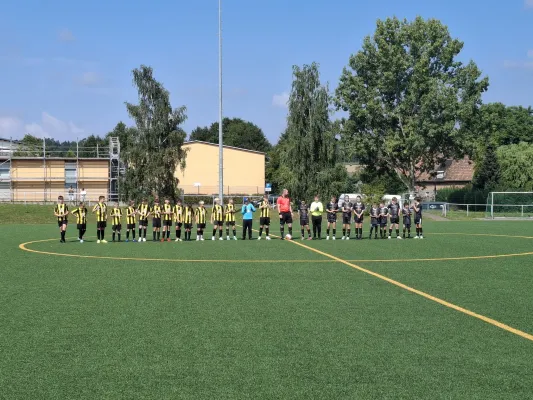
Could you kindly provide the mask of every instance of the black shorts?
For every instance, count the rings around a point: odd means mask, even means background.
[[[330,223],[336,223],[337,219],[337,218],[336,214],[332,214],[328,213],[327,218],[327,222]]]
[[[130,230],[135,230],[136,228],[136,224],[127,224],[127,229]]]
[[[391,216],[390,219],[390,223],[393,224],[399,224],[399,216]]]
[[[300,218],[300,224],[301,226],[305,226],[309,225],[309,218]]]
[[[371,226],[376,227],[379,225],[379,222],[377,218],[371,218]]]
[[[380,226],[383,227],[385,227],[387,224],[388,219],[386,218],[381,218],[380,222]]]
[[[163,222],[163,226],[170,227],[172,226],[172,220],[164,220]]]
[[[204,223],[198,223],[197,226],[198,229],[204,229],[206,228],[206,224]]]
[[[101,221],[97,222],[97,228],[99,229],[103,229],[107,227],[107,222],[105,221]]]
[[[152,223],[152,227],[155,228],[160,228],[161,226],[161,219],[159,218],[153,218]]]
[[[351,224],[351,216],[349,216],[343,215],[342,220],[343,220],[343,224]]]
[[[192,225],[194,224],[190,223],[186,223],[185,222],[184,227],[187,231],[188,228],[188,230],[192,229]]]
[[[235,226],[235,221],[226,221],[226,226]]]
[[[86,224],[77,224],[77,229],[80,230],[86,230]]]
[[[66,225],[68,224],[68,220],[64,219],[66,220],[58,220],[58,227],[62,227],[62,225]]]
[[[415,218],[415,224],[417,225],[421,225],[422,223],[422,219],[421,217],[419,218]]]
[[[280,223],[281,225],[288,224],[292,224],[293,221],[291,212],[282,212],[280,216]]]
[[[121,231],[121,229],[122,225],[120,224],[116,224],[118,225],[112,225],[112,230],[115,231]]]
[[[176,222],[175,224],[176,228],[181,228],[183,224],[182,222]]]
[[[269,226],[270,224],[270,217],[260,217],[260,226]]]
[[[215,220],[214,222],[214,226],[223,226],[223,221],[219,220]]]
[[[404,222],[404,227],[410,229],[411,227],[411,223],[409,222]]]
[[[354,220],[356,224],[360,224],[363,223],[364,218],[363,216],[359,217],[355,216]]]
[[[148,225],[148,219],[140,219],[139,222],[139,226],[147,227]]]

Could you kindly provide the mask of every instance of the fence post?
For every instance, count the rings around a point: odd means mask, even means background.
[[[525,216],[524,215],[524,205],[521,205],[521,217]]]
[[[467,204],[467,213],[466,214],[468,218],[469,215],[469,204]]]
[[[491,218],[494,219],[494,192],[491,192]]]

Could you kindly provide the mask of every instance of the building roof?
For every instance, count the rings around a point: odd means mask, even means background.
[[[265,155],[266,153],[258,151],[252,150],[236,147],[231,146],[223,145],[223,148],[231,149],[241,151]],[[219,147],[219,144],[201,141],[192,140],[194,141],[188,141],[184,142],[184,145],[193,144],[201,144]]]
[[[472,181],[474,173],[474,163],[467,156],[459,160],[446,160],[441,166],[436,166],[433,174],[425,173],[421,174],[417,181],[420,182],[462,182],[468,182]],[[443,171],[442,175],[438,174],[434,174]]]

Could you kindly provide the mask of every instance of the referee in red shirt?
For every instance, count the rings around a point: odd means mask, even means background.
[[[278,197],[277,202],[277,206],[280,219],[280,224],[281,240],[284,240],[284,227],[286,223],[288,226],[289,233],[292,238],[292,212],[288,190],[283,188],[282,196]]]

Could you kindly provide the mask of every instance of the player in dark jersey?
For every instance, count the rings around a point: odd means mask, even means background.
[[[230,227],[232,228],[233,240],[237,240],[236,233],[236,226],[235,228],[236,220],[236,211],[234,201],[231,197],[224,209],[224,213],[226,225],[226,232],[227,240],[231,240],[230,235]],[[268,229],[267,234],[268,236]]]
[[[411,226],[411,220],[412,210],[410,207],[408,202],[404,202],[404,205],[401,211],[401,214],[403,218],[403,237],[405,240],[406,236],[406,231],[408,235],[407,238],[411,238],[410,234]]]
[[[204,205],[204,201],[200,201],[199,203],[199,207],[195,210],[195,218],[197,226],[197,233],[196,240],[198,241],[202,241],[206,240],[203,237],[204,230],[206,226],[206,219],[207,211]]]
[[[356,240],[362,240],[363,230],[362,225],[363,227],[363,222],[364,216],[365,206],[362,202],[360,196],[356,196],[356,201],[353,206],[354,220],[355,222]]]
[[[216,235],[217,229],[219,232],[219,240],[223,240],[223,208],[220,204],[220,199],[215,197],[213,207],[211,211],[211,215],[210,220],[213,225],[213,229],[212,240],[216,240]]]
[[[193,225],[193,218],[195,214],[195,211],[190,203],[186,204],[183,210],[183,224],[185,231],[185,241],[190,241],[191,239],[191,232]]]
[[[166,197],[162,209],[163,231],[161,242],[165,241],[169,242],[171,241],[170,237],[170,233],[172,225],[172,220],[173,220],[172,216],[173,212],[172,206],[169,199]]]
[[[111,216],[112,218],[112,242],[116,242],[115,241],[116,234],[118,234],[118,242],[122,241],[121,240],[121,226],[122,211],[119,206],[118,200],[115,204],[115,206],[112,210]]]
[[[86,218],[88,211],[83,202],[80,202],[78,208],[73,210],[71,214],[75,215],[77,219],[77,228],[79,232],[78,239],[80,243],[84,243],[83,237],[86,231],[86,228],[87,218]]]
[[[379,209],[380,215],[380,235],[381,239],[385,239],[386,238],[386,234],[388,218],[389,211],[388,207],[385,207],[383,202],[381,202],[380,205]]]
[[[416,197],[415,202],[413,207],[414,215],[414,220],[416,227],[416,234],[415,239],[423,239],[422,222],[422,208],[421,199]]]
[[[107,220],[108,216],[107,211],[107,206],[105,202],[105,196],[99,196],[99,201],[93,208],[93,213],[96,213],[97,229],[97,244],[101,243],[106,244],[107,242],[105,239],[105,230],[107,226]]]
[[[342,204],[343,231],[342,241],[343,240],[348,240],[350,239],[351,229],[351,218],[353,205],[349,200],[349,196],[345,196],[344,201]]]
[[[150,209],[146,198],[143,198],[141,204],[137,210],[137,214],[139,215],[139,242],[146,242],[146,238],[148,223],[148,219],[150,215]]]
[[[373,203],[369,213],[370,213],[371,226],[370,230],[369,239],[372,239],[372,234],[374,230],[374,238],[377,239],[378,229],[379,224],[380,226],[380,209],[376,203]]]
[[[311,233],[309,225],[309,208],[305,201],[306,200],[302,200],[299,207],[298,208],[298,213],[300,218],[301,236],[301,240],[305,240],[305,234],[304,230],[306,229],[308,234],[308,240],[312,240]]]
[[[326,205],[327,221],[327,235],[326,240],[329,240],[330,236],[330,227],[332,227],[332,240],[336,240],[336,225],[338,209],[338,203],[335,196],[332,196],[331,201]]]
[[[137,242],[135,237],[136,233],[136,216],[137,212],[135,208],[135,203],[133,200],[129,200],[129,205],[126,210],[126,228],[127,226],[126,235],[126,242],[130,242],[129,241],[130,232],[132,234],[132,238],[133,242]]]
[[[162,213],[162,209],[158,198],[157,197],[154,201],[154,205],[152,206],[150,210],[150,214],[152,215],[153,237],[153,241],[155,242],[160,240],[161,218]]]
[[[388,239],[391,239],[392,232],[393,228],[394,227],[396,231],[396,238],[398,239],[402,239],[400,235],[399,227],[400,211],[401,211],[400,206],[396,197],[393,197],[391,202],[388,207],[389,208],[390,220]]]
[[[266,240],[271,240],[269,235],[270,217],[270,206],[267,195],[264,195],[263,200],[260,202],[258,207],[260,212],[260,224],[259,235],[258,240],[261,240],[262,236],[263,229],[265,229],[266,236]]]
[[[177,202],[173,208],[173,217],[175,222],[176,242],[180,242],[182,241],[181,236],[181,230],[183,223],[183,208],[182,203],[180,199],[178,199]]]
[[[58,202],[54,209],[54,214],[57,218],[58,224],[60,231],[60,243],[67,243],[65,238],[68,221],[67,217],[69,213],[68,206],[64,204],[64,200],[63,196],[58,196]]]

